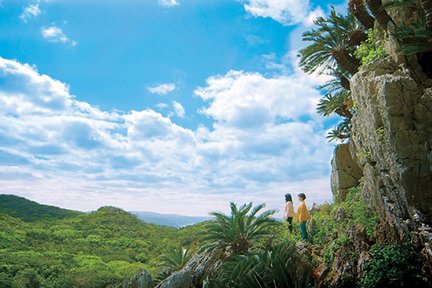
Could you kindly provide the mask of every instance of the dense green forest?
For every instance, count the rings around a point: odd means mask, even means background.
[[[13,287],[110,287],[133,275],[141,268],[146,269],[156,276],[162,269],[160,256],[168,254],[182,246],[187,246],[193,250],[197,244],[198,234],[202,229],[202,224],[187,227],[179,229],[144,223],[133,215],[118,208],[110,207],[103,207],[94,212],[88,214],[65,210],[56,207],[41,205],[25,199],[8,195],[2,195],[0,203],[0,287],[4,288]],[[36,219],[39,212],[40,219]]]
[[[81,212],[68,210],[52,206],[40,204],[38,203],[19,196],[2,194],[0,197],[0,212],[7,215],[18,218],[24,221],[32,221],[45,219],[48,220],[61,219],[72,216],[76,216],[84,213]]]

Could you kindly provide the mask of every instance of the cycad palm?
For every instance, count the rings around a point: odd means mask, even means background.
[[[277,245],[269,250],[261,250],[254,254],[250,253],[234,257],[224,263],[216,275],[211,275],[204,287],[209,288],[220,288],[224,287],[237,288],[244,288],[267,287],[271,288],[288,287],[310,287],[312,266],[297,253],[294,243],[282,243]]]
[[[384,8],[381,0],[366,0],[367,5],[377,21],[384,29],[386,29],[389,22],[393,22],[392,18],[389,15]]]
[[[341,141],[345,141],[345,140],[350,138],[351,136],[351,131],[352,125],[349,119],[345,118],[342,122],[340,122],[336,128],[331,130],[326,137],[330,141],[337,141],[335,140]]]
[[[419,17],[424,19],[425,25],[426,30],[432,31],[432,0],[418,0],[420,1],[412,0],[394,0],[387,2],[384,4],[384,8],[405,7],[409,7],[414,9],[417,10]]]
[[[335,27],[342,30],[344,35],[348,38],[348,45],[352,46],[352,47],[360,45],[361,42],[365,41],[368,37],[363,26],[357,21],[355,17],[350,14],[344,15],[337,13],[333,6],[330,13],[330,15],[324,20],[329,23],[330,27],[334,28]]]
[[[351,107],[350,103],[352,102],[351,95],[350,91],[343,91],[333,94],[328,94],[321,98],[317,106],[317,112],[325,116],[329,116],[334,113],[338,114],[340,116],[345,117],[348,119],[352,119]]]
[[[364,0],[350,0],[349,3],[349,10],[350,14],[357,18],[362,25],[367,29],[372,29],[374,26],[374,22],[375,20],[368,12],[365,5]]]
[[[191,259],[192,255],[192,254],[190,250],[183,247],[179,247],[179,248],[172,250],[171,250],[169,254],[165,254],[161,256],[161,266],[171,271],[176,271],[182,269],[187,262]]]
[[[258,214],[265,206],[263,203],[252,208],[252,203],[245,204],[238,208],[235,203],[231,202],[231,215],[226,215],[222,213],[214,212],[209,214],[215,217],[215,220],[208,222],[207,227],[208,233],[204,238],[211,243],[203,246],[203,250],[206,249],[208,250],[219,249],[227,252],[231,255],[237,255],[242,254],[248,251],[256,240],[271,236],[271,227],[277,225],[277,221],[271,217],[277,210],[268,210],[258,215]]]
[[[321,17],[317,18],[314,22],[319,28],[308,31],[303,34],[303,40],[312,42],[313,43],[300,51],[300,65],[305,72],[336,70],[338,66],[341,70],[349,72],[352,75],[356,73],[360,65],[359,60],[354,57],[352,53],[356,45],[360,44],[358,39],[367,39],[361,33],[361,27],[356,24],[355,18],[349,15],[345,16],[336,13],[333,7],[332,12],[327,18]],[[358,37],[353,37],[356,33]]]
[[[401,45],[401,50],[404,54],[409,55],[428,52],[432,51],[432,0],[422,0],[419,2],[412,0],[396,0],[386,3],[385,8],[390,9],[398,7],[408,7],[416,10],[418,15],[417,21],[408,25],[406,24],[402,24],[397,27],[395,34]]]
[[[425,14],[425,18],[426,26],[429,31],[432,31],[432,0],[420,0],[421,6]]]

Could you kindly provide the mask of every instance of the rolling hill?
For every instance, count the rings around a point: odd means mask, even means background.
[[[40,204],[34,201],[29,200],[25,198],[13,195],[4,194],[0,194],[0,214],[4,214],[29,222],[42,219],[46,220],[61,219],[68,217],[75,216],[82,214],[81,212],[59,208],[58,207]]]
[[[131,213],[115,207],[102,207],[92,213],[83,213],[67,210],[52,206],[42,205],[24,198],[11,195],[0,195],[0,268],[0,287],[46,287],[50,288],[71,287],[112,287],[136,273],[140,269],[147,269],[155,276],[161,271],[160,260],[161,255],[169,254],[180,246],[189,247],[195,251],[201,244],[199,234],[205,229],[201,224],[193,225],[182,229],[145,223]]]

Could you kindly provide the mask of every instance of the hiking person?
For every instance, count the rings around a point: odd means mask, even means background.
[[[288,223],[288,228],[291,234],[293,229],[292,221],[294,216],[295,216],[294,207],[292,202],[292,198],[291,194],[287,193],[286,195],[285,193],[285,202],[286,200],[285,207],[285,213],[284,218]]]
[[[308,237],[306,224],[310,217],[307,207],[305,203],[306,195],[303,193],[298,194],[298,196],[300,202],[297,209],[297,217],[298,221],[300,224],[300,230],[301,236],[303,240],[307,240]]]

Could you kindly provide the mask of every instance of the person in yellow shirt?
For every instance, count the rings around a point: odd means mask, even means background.
[[[291,194],[287,193],[286,195],[285,193],[285,202],[286,200],[285,207],[285,213],[284,218],[288,223],[288,228],[290,232],[291,233],[292,233],[293,227],[292,223],[293,217],[295,217],[294,207],[293,205],[292,198]]]
[[[300,230],[301,236],[303,240],[307,240],[308,236],[306,226],[308,220],[310,220],[310,216],[307,207],[305,203],[306,195],[303,193],[298,194],[298,196],[300,203],[297,209],[297,217],[298,221],[300,224]]]

